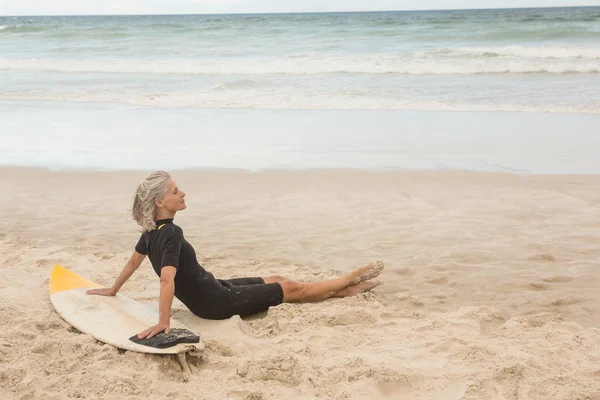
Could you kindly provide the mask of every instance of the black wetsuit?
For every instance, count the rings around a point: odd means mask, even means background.
[[[159,277],[163,266],[174,266],[177,270],[175,278],[175,296],[197,316],[208,319],[226,319],[236,315],[246,316],[266,310],[283,302],[283,289],[279,283],[265,284],[263,279],[259,277],[249,278],[241,278],[225,280],[217,279],[198,263],[194,249],[184,238],[182,229],[173,223],[173,219],[166,219],[157,221],[155,230],[142,234],[135,248],[138,253],[148,255],[156,273]]]

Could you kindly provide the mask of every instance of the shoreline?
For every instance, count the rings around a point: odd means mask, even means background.
[[[160,105],[154,104],[138,104],[119,101],[65,100],[5,98],[0,97],[0,105],[17,106],[21,103],[26,106],[31,104],[40,104],[48,106],[55,105],[83,105],[113,107],[127,107],[139,109],[200,111],[217,112],[221,111],[242,112],[296,112],[300,113],[313,112],[317,113],[324,112],[361,112],[384,113],[461,113],[466,114],[470,113],[487,114],[512,114],[557,115],[591,117],[600,115],[600,111],[568,111],[564,110],[558,111],[547,111],[535,109],[516,109],[512,110],[504,109],[489,109],[413,108],[302,108],[283,108],[223,106],[225,105],[211,106]],[[447,76],[456,76],[450,74]]]
[[[3,107],[0,101],[0,112],[7,138],[0,146],[1,164],[8,165],[115,170],[144,170],[153,169],[182,170],[204,168],[244,169],[253,171],[278,170],[350,169],[355,170],[452,170],[503,171],[524,174],[600,174],[600,162],[593,149],[600,147],[600,139],[596,133],[600,124],[600,115],[496,113],[467,112],[365,111],[216,110],[168,109],[109,105],[77,104],[40,106],[36,104]]]
[[[514,177],[522,180],[526,179],[543,180],[547,179],[556,180],[580,179],[593,181],[600,176],[600,172],[580,173],[534,173],[503,171],[493,171],[469,169],[410,169],[406,168],[390,169],[333,168],[311,168],[303,169],[269,168],[258,170],[239,168],[213,167],[154,169],[110,169],[67,167],[59,168],[40,166],[6,165],[0,165],[0,174],[24,172],[44,173],[56,175],[63,174],[89,174],[93,175],[128,174],[142,177],[156,170],[165,170],[172,175],[179,174],[192,174],[249,175],[289,175],[293,176],[312,175],[322,175],[326,176],[355,174],[360,175],[380,175],[385,176],[400,175],[414,175],[431,176],[435,175],[446,176],[460,175],[462,174],[480,176],[484,175]]]

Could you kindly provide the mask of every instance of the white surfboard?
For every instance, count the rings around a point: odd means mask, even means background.
[[[124,295],[109,296],[87,295],[84,290],[101,286],[96,283],[88,280],[57,264],[52,271],[49,283],[50,300],[58,314],[68,323],[78,330],[93,337],[98,340],[121,349],[145,353],[162,354],[180,354],[192,351],[196,353],[204,349],[204,344],[201,339],[199,343],[181,343],[171,347],[162,349],[146,346],[132,342],[129,338],[156,324],[159,316],[158,312]],[[171,328],[191,329],[175,319],[171,319]]]

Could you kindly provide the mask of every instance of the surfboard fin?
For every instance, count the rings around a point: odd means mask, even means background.
[[[200,337],[187,329],[182,329],[174,328],[167,334],[162,332],[149,339],[140,339],[135,335],[129,338],[130,341],[138,344],[156,348],[166,348],[174,346],[180,343],[200,343]]]

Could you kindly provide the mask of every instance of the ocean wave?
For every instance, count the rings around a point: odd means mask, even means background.
[[[583,59],[600,60],[600,48],[572,47],[547,46],[545,47],[530,47],[514,45],[513,46],[491,47],[465,47],[445,48],[432,52],[435,54],[440,54],[448,56],[496,57],[514,57],[527,59]]]
[[[37,26],[32,24],[24,23],[25,24],[9,25],[3,25],[1,30],[7,33],[29,33],[40,32],[45,31],[51,29],[43,26]]]
[[[345,96],[341,94],[303,95],[275,94],[261,94],[254,92],[249,94],[232,96],[228,94],[219,95],[184,92],[141,94],[106,92],[89,92],[76,94],[72,92],[56,93],[0,93],[0,100],[21,101],[52,101],[82,103],[119,103],[140,106],[158,107],[209,108],[295,110],[401,110],[442,111],[521,112],[600,114],[600,105],[595,103],[579,104],[570,103],[564,104],[550,103],[538,104],[528,103],[524,104],[488,102],[469,102],[464,99],[459,101],[455,100],[446,102],[440,101]]]
[[[504,29],[498,28],[472,33],[471,38],[493,42],[539,42],[566,41],[571,40],[592,41],[598,37],[598,32],[591,27],[585,26],[568,26],[560,28],[556,27],[538,26],[534,26],[524,29],[519,26],[516,26]],[[460,34],[458,37],[464,37]]]
[[[579,15],[573,15],[569,13],[559,14],[554,16],[543,13],[543,12],[536,15],[525,16],[518,19],[517,21],[523,23],[534,22],[538,22],[546,24],[559,23],[568,23],[595,22],[600,20],[600,13],[587,10],[589,11],[586,13],[582,13]]]
[[[600,73],[600,62],[595,60],[567,59],[550,60],[538,59],[469,59],[449,60],[430,57],[407,59],[391,56],[365,56],[353,57],[306,57],[301,59],[295,58],[177,60],[138,61],[122,60],[89,60],[43,59],[20,59],[0,58],[0,70],[11,71],[35,71],[77,73],[142,74],[236,75],[305,75],[328,74],[374,74],[423,75],[471,75],[494,74],[589,74]]]

